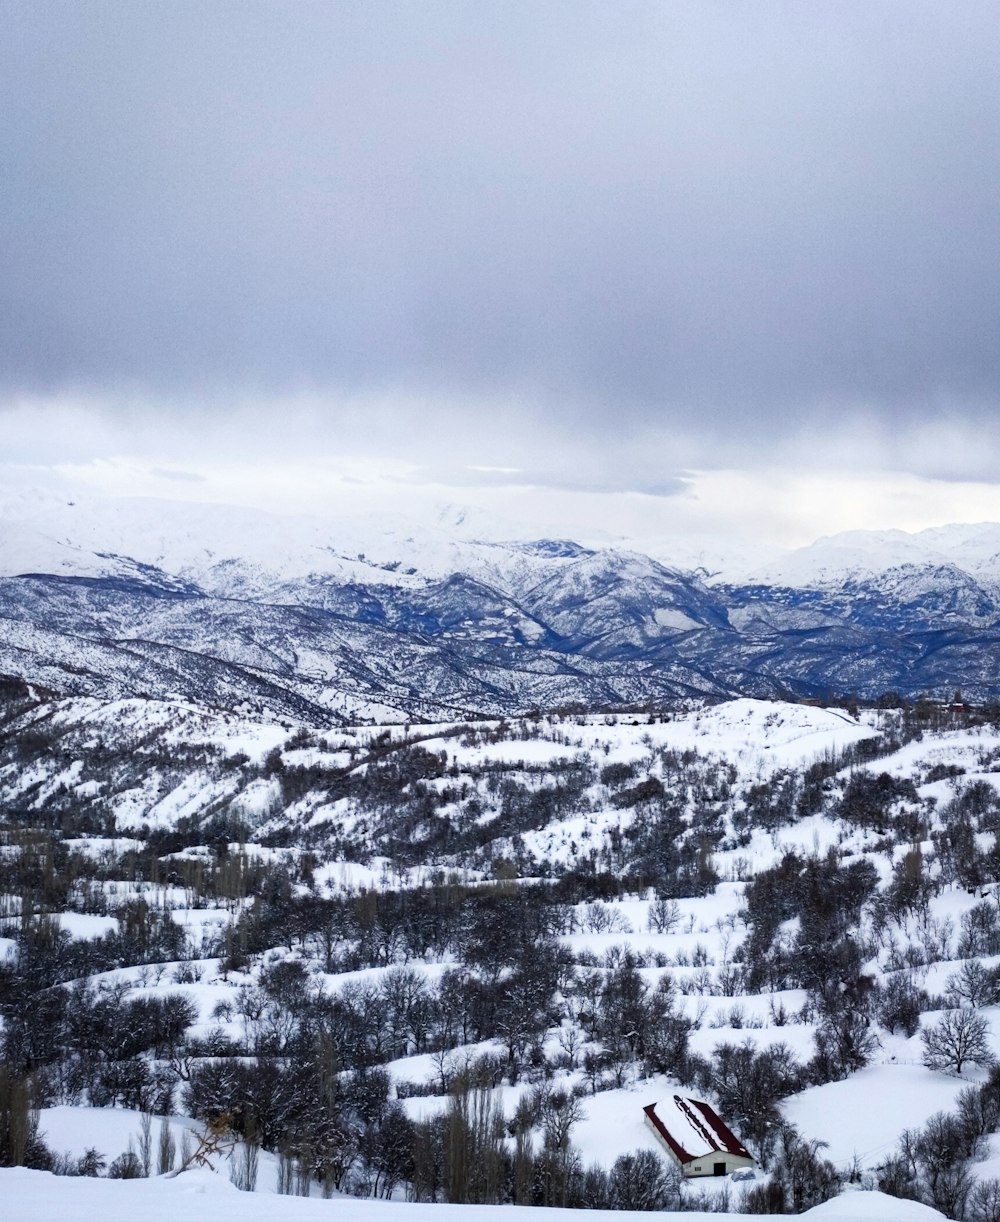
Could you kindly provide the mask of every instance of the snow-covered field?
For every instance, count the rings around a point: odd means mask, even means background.
[[[672,980],[677,1010],[690,1023],[689,1050],[709,1062],[719,1045],[785,1046],[802,1066],[816,1053],[817,1020],[805,989],[726,990],[745,938],[746,884],[793,852],[817,860],[868,861],[884,890],[907,853],[919,848],[933,877],[951,804],[972,786],[1000,791],[1000,735],[989,725],[938,728],[863,766],[848,752],[895,727],[898,714],[741,700],[654,717],[580,714],[469,726],[396,724],[332,730],[322,739],[244,715],[212,713],[180,703],[80,700],[40,706],[23,718],[25,731],[46,723],[59,729],[61,746],[26,769],[0,767],[0,787],[8,800],[43,813],[67,797],[111,814],[105,833],[73,833],[64,845],[108,874],[114,861],[143,852],[148,837],[190,828],[221,807],[243,819],[250,839],[226,848],[242,870],[277,865],[296,870],[295,895],[321,902],[452,880],[453,885],[515,887],[580,866],[595,850],[613,863],[647,816],[647,806],[617,797],[630,785],[651,784],[687,818],[709,804],[722,830],[710,855],[720,881],[705,894],[680,897],[667,927],[654,928],[652,889],[567,905],[558,942],[574,969],[606,973],[627,954],[638,956],[640,978],[650,990]],[[167,855],[157,883],[133,876],[102,880],[105,911],[56,908],[50,914],[75,941],[115,936],[120,904],[142,898],[184,931],[187,953],[169,962],[113,968],[91,982],[124,986],[127,1001],[184,996],[194,1007],[189,1037],[250,1047],[260,1035],[242,1000],[267,968],[286,961],[303,964],[311,987],[333,998],[340,990],[388,988],[401,962],[432,990],[457,963],[452,952],[418,954],[345,970],[323,970],[314,942],[292,936],[238,968],[224,967],[217,945],[228,925],[253,904],[253,894],[214,901],[198,891],[197,874],[220,861],[218,846],[187,842]],[[985,1079],[985,1070],[969,1065],[960,1076],[924,1067],[922,1040],[876,1026],[870,1064],[842,1080],[807,1086],[782,1102],[782,1115],[843,1174],[875,1171],[906,1131],[954,1108],[960,1091]],[[275,1195],[278,1160],[264,1151],[256,1194],[236,1196],[225,1169],[128,1184],[15,1171],[3,1172],[4,1218],[181,1217],[310,1217],[331,1205]],[[572,1139],[583,1165],[610,1168],[619,1156],[657,1148],[640,1108],[677,1087],[667,1076],[644,1076],[638,1061],[598,1084],[582,1070],[590,1043],[581,1029],[569,1040],[582,1001],[542,1036],[548,1081],[581,1097]],[[442,796],[433,817],[476,828],[488,849],[403,865],[383,850],[384,809],[368,808],[347,789],[331,801],[324,777],[374,779],[385,763],[414,752],[430,763],[424,791]],[[940,1008],[950,978],[962,968],[958,938],[966,913],[997,889],[989,880],[971,889],[951,879],[936,886],[922,913],[905,915],[876,936],[867,915],[856,933],[871,955],[862,969],[879,982],[901,966]],[[41,1133],[52,1152],[75,1159],[94,1148],[109,1162],[138,1141],[139,1114],[125,1109],[89,1109],[62,1102],[41,1111]],[[503,785],[514,780],[528,796],[574,770],[588,779],[570,815],[522,831],[489,837]],[[845,787],[862,768],[911,787],[891,810],[911,814],[920,841],[887,839],[884,829],[837,815]],[[739,823],[753,791],[770,792],[818,761],[824,764],[822,809],[763,826]],[[439,1055],[414,1049],[384,1065],[412,1122],[445,1112],[448,1092],[431,1086],[443,1072]],[[937,1216],[918,1205],[851,1190],[813,1213],[819,1219],[908,1219]],[[94,742],[134,744],[135,784],[106,785],[80,762]],[[344,1199],[334,1206],[361,1222],[388,1222],[423,1206]],[[523,1074],[494,1092],[508,1120],[539,1079]],[[991,1136],[972,1174],[981,1179],[1000,1173],[1000,1142]],[[485,1053],[506,1055],[496,1038],[455,1050],[451,1068]],[[981,1006],[993,1050],[1000,1058],[1000,1005]],[[357,859],[323,850],[330,834],[359,845]],[[289,770],[307,778],[283,806],[283,777]],[[171,762],[169,752],[195,751],[193,770]],[[296,836],[312,836],[307,873]],[[195,1122],[175,1115],[176,1143]],[[941,1020],[939,1007],[920,1015],[921,1028]],[[976,843],[989,851],[995,833],[980,830]],[[798,930],[795,916],[782,926],[786,941]],[[7,937],[0,951],[13,957],[17,943]],[[142,768],[144,750],[155,752],[155,764]],[[1000,959],[978,956],[989,969]]]
[[[118,1182],[90,1179],[66,1179],[18,1168],[0,1171],[0,1199],[3,1203],[3,1217],[11,1222],[204,1222],[315,1222],[334,1215],[340,1222],[474,1222],[579,1222],[581,1211],[503,1206],[397,1204],[345,1198],[317,1200],[283,1196],[260,1196],[241,1193],[225,1179],[208,1171],[191,1171],[177,1178]],[[855,1192],[820,1205],[800,1216],[820,1222],[932,1222],[944,1215],[917,1202],[898,1200],[876,1192]],[[712,1222],[719,1214],[662,1212],[657,1215],[663,1222]],[[635,1222],[650,1215],[607,1210],[598,1215],[607,1222]]]

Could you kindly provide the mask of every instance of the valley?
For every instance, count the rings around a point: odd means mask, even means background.
[[[1000,725],[984,710],[925,702],[887,709],[695,698],[650,712],[567,713],[326,727],[175,699],[65,697],[13,678],[3,683],[0,752],[3,1049],[9,1114],[27,1082],[32,1103],[18,1161],[72,1175],[174,1170],[214,1132],[219,1149],[204,1160],[239,1187],[270,1193],[594,1207],[781,1213],[881,1192],[924,1200],[951,1217],[967,1217],[1000,1188],[1000,1091],[992,1064],[1000,1048],[1000,789]],[[753,1182],[680,1180],[642,1120],[642,1105],[679,1089],[713,1102],[759,1160]],[[932,1057],[934,1033],[957,1016],[982,1023],[981,1039],[966,1063]]]

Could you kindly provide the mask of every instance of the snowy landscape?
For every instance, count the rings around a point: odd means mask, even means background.
[[[1000,198],[1000,31],[995,0],[544,0],[1,0],[0,17],[0,1222],[569,1222],[590,1210],[611,1222],[797,1216],[821,1222],[1000,1222]]]
[[[454,720],[470,713],[500,716],[574,704],[590,709],[703,697],[807,698],[954,695],[983,704],[1000,698],[1000,525],[958,525],[921,532],[853,532],[760,558],[756,567],[662,540],[650,555],[626,540],[541,538],[454,505],[438,505],[430,516],[295,517],[229,507],[136,499],[72,498],[22,490],[0,507],[0,670],[68,695],[181,697],[314,725],[399,719]]]
[[[315,727],[176,699],[59,697],[12,677],[4,681],[0,797],[4,812],[2,986],[7,1136],[32,1171],[6,1171],[20,1218],[138,1210],[173,1219],[189,1192],[213,1194],[212,1211],[246,1210],[236,1188],[267,1196],[369,1197],[416,1209],[421,1201],[779,1213],[814,1208],[818,1218],[988,1217],[1000,1190],[1000,1082],[992,1067],[1000,1051],[1000,725],[994,715],[954,701],[888,702],[886,708],[737,699],[613,713],[527,711],[522,717]],[[678,1092],[711,1102],[753,1153],[753,1178],[684,1179],[644,1120],[642,1107]]]

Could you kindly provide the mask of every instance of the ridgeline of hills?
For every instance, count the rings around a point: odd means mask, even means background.
[[[794,697],[931,693],[987,702],[1000,698],[1000,525],[952,526],[916,534],[856,532],[827,539],[749,571],[710,570],[689,557],[658,556],[552,539],[497,541],[462,519],[419,529],[389,520],[332,521],[283,518],[232,508],[136,501],[89,504],[54,502],[7,508],[0,522],[0,671],[65,695],[175,697],[320,725],[341,719],[501,714],[573,704],[606,707],[700,696]]]

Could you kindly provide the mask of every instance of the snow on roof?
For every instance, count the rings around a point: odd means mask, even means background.
[[[675,1095],[670,1099],[647,1105],[642,1109],[652,1125],[682,1164],[715,1153],[724,1153],[747,1158],[753,1157],[708,1103]]]

